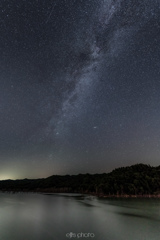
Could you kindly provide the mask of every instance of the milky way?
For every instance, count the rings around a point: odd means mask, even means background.
[[[67,174],[107,172],[114,168],[141,162],[153,165],[159,165],[159,158],[160,130],[159,126],[160,112],[160,83],[159,79],[160,47],[160,1],[106,0],[61,0],[40,2],[36,1],[9,1],[2,0],[0,6],[1,10],[0,23],[0,46],[1,50],[0,67],[0,153],[1,168],[0,173],[1,178],[46,177],[53,174]]]

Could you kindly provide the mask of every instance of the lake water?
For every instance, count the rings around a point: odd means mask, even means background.
[[[35,194],[26,194],[20,193],[14,194],[4,193],[0,193],[0,240],[56,240],[79,239],[114,240],[160,240],[160,199],[99,199],[95,197],[91,197],[74,194],[55,194],[51,195]]]

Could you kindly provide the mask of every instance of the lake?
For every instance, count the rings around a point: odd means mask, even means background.
[[[8,193],[0,193],[0,240],[56,240],[79,239],[114,240],[160,240],[160,199],[98,199],[100,198],[85,195],[75,194],[53,194],[47,195],[43,194],[21,193],[12,194]]]

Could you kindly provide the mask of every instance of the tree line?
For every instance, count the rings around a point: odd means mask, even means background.
[[[89,193],[101,196],[104,195],[116,195],[120,196],[127,195],[156,195],[160,194],[160,166],[154,167],[144,164],[138,164],[127,167],[118,168],[109,173],[95,174],[89,174],[67,175],[63,176],[59,175],[54,175],[47,178],[39,179],[8,180],[0,180],[0,191],[10,191],[15,192],[19,191],[28,192],[61,192],[84,193]]]

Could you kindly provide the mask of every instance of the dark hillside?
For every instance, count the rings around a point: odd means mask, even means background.
[[[160,166],[156,167],[153,167],[149,165],[141,164],[137,164],[129,167],[124,167],[118,168],[109,173],[97,174],[88,174],[68,175],[62,176],[58,175],[54,175],[44,179],[37,179],[33,180],[29,179],[19,180],[6,180],[0,181],[0,191],[22,191],[45,192],[71,192],[90,193],[103,196],[104,195],[113,195],[117,196],[132,195],[139,195],[143,196],[148,195],[156,195],[160,194]]]

